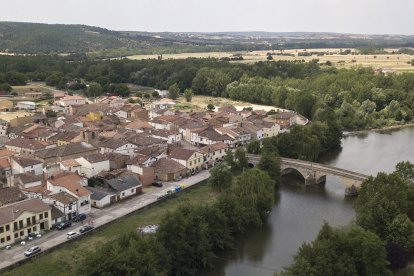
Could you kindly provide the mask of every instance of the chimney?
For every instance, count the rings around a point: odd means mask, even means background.
[[[171,150],[169,145],[167,145],[166,153],[168,157],[170,156],[170,152]]]

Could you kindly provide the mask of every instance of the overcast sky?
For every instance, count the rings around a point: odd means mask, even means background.
[[[219,31],[269,31],[280,32],[301,31],[336,32],[374,34],[414,34],[414,0],[408,0],[236,0],[0,0],[0,21],[13,21],[72,24],[83,24],[103,27],[114,30],[161,31],[198,31],[202,32]]]

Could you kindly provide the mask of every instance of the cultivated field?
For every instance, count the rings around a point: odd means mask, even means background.
[[[413,55],[397,54],[392,54],[390,53],[399,49],[384,49],[391,54],[367,55],[339,55],[341,49],[308,49],[310,50],[301,49],[297,50],[284,50],[283,54],[292,54],[292,56],[273,55],[273,60],[301,60],[310,61],[318,58],[320,63],[332,62],[335,66],[343,68],[349,68],[360,65],[369,67],[385,69],[390,72],[395,71],[401,72],[410,71],[414,72],[414,66],[411,66],[409,63],[414,57]],[[267,53],[271,51],[252,51],[250,52],[216,52],[192,53],[170,54],[164,54],[162,59],[174,59],[197,58],[222,58],[226,57],[230,58],[235,54],[241,54],[245,58],[241,61],[234,61],[232,62],[252,63],[267,60]],[[129,56],[128,58],[137,60],[146,59],[156,59],[158,55],[135,55],[133,56]],[[298,53],[305,52],[324,52],[329,54],[322,56],[313,55],[311,56],[299,56]],[[279,54],[279,51],[274,51],[274,53]],[[355,49],[350,50],[355,51]]]

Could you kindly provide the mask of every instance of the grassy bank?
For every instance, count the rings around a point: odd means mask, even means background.
[[[29,262],[4,273],[2,275],[76,275],[76,269],[80,261],[87,256],[90,251],[128,232],[135,231],[137,227],[149,224],[157,224],[168,211],[176,209],[181,204],[208,204],[215,201],[217,196],[205,182],[196,187],[177,196],[177,197],[166,201],[152,207],[123,218],[81,239],[75,241],[55,250],[51,253],[40,256]]]

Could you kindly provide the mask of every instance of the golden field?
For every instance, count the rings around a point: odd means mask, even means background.
[[[399,72],[410,71],[414,72],[414,67],[408,63],[414,58],[414,55],[396,54],[390,53],[393,51],[397,51],[399,49],[384,49],[391,54],[365,55],[339,55],[341,49],[304,49],[284,50],[283,53],[296,55],[294,56],[285,56],[273,55],[273,60],[301,60],[310,61],[318,58],[320,63],[332,62],[334,66],[342,68],[350,68],[356,66],[360,66],[387,69]],[[207,58],[216,58],[231,57],[235,54],[241,54],[245,60],[239,61],[231,61],[233,62],[252,63],[267,60],[267,53],[271,51],[255,51],[247,52],[213,52],[191,53],[169,54],[164,54],[163,59]],[[156,59],[158,55],[134,55],[132,56],[128,56],[129,59],[139,60],[146,59]],[[324,52],[329,53],[329,55],[319,56],[315,55],[311,56],[298,56],[299,52]],[[275,50],[274,53],[281,53]],[[355,51],[355,49],[350,50]]]

